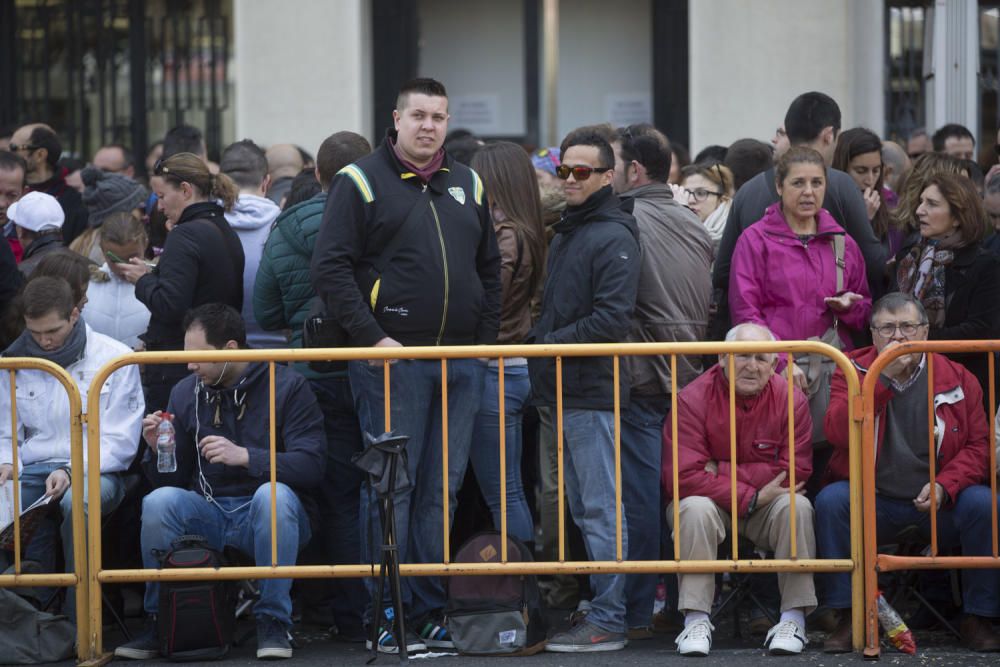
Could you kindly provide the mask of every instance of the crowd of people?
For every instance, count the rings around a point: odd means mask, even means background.
[[[880,353],[906,341],[1000,338],[1000,164],[985,171],[974,160],[974,135],[958,124],[912,134],[905,149],[864,128],[843,129],[839,105],[825,93],[807,92],[793,100],[770,143],[749,139],[703,149],[695,158],[651,124],[585,126],[569,132],[558,147],[526,147],[449,130],[448,95],[441,82],[417,78],[400,89],[390,127],[375,149],[356,132],[335,131],[311,154],[295,145],[235,141],[212,163],[198,129],[179,125],[149,150],[142,182],[131,149],[104,145],[78,173],[65,166],[57,131],[41,122],[23,125],[0,140],[0,307],[3,356],[48,359],[70,372],[86,404],[90,380],[104,363],[133,349],[147,351],[649,342],[819,340],[848,353],[860,380]],[[847,381],[823,356],[755,353],[704,357],[626,356],[619,372],[610,356],[449,360],[394,359],[387,387],[380,361],[316,362],[278,366],[274,382],[279,565],[368,563],[378,559],[382,520],[368,482],[352,461],[370,435],[386,432],[385,393],[391,392],[391,428],[406,435],[408,489],[395,498],[395,534],[402,563],[444,561],[442,482],[447,475],[448,510],[468,513],[475,528],[500,528],[505,495],[507,532],[545,560],[555,559],[560,538],[557,441],[562,441],[570,552],[579,560],[614,561],[619,524],[624,559],[669,559],[676,530],[681,560],[713,560],[724,541],[742,539],[775,558],[850,558]],[[233,546],[258,564],[271,564],[269,381],[264,363],[211,362],[123,367],[101,389],[101,514],[135,516],[134,559],[151,569],[176,537],[198,532],[216,547]],[[905,354],[884,368],[877,390],[876,508],[879,539],[891,543],[905,529],[929,540],[933,504],[939,545],[970,556],[991,554],[989,357],[979,354]],[[673,627],[681,655],[709,656],[718,596],[715,575],[604,574],[545,577],[540,585],[549,606],[575,608],[571,625],[546,639],[550,652],[612,651]],[[382,615],[372,618],[374,582],[341,578],[293,591],[291,580],[265,579],[255,609],[259,658],[291,658],[290,628],[301,615],[324,618],[340,638],[388,653],[452,648],[443,582],[437,577],[406,577],[400,610],[386,591]],[[69,407],[49,375],[21,369],[14,394],[0,386],[0,414],[17,404],[17,423],[0,423],[0,485],[12,477],[14,433],[24,502],[46,495],[62,501],[28,545],[25,557],[43,571],[72,568]],[[771,655],[800,654],[809,642],[806,625],[827,630],[824,651],[851,651],[849,576],[790,572],[752,577],[766,619],[756,624]],[[962,643],[974,651],[1000,651],[1000,569],[961,576]],[[159,655],[157,583],[145,585],[143,632],[115,649],[119,658],[148,659]],[[176,429],[176,470],[157,466],[157,433],[164,418]],[[615,440],[620,440],[622,512],[616,506]],[[39,606],[59,605],[55,590],[34,591]],[[735,395],[736,460],[730,442],[730,394]],[[660,582],[670,591],[664,610],[653,613]],[[935,483],[931,485],[928,439],[936,438]],[[399,637],[392,619],[402,613],[410,631]],[[676,442],[667,414],[677,402]],[[728,535],[733,511],[740,535]]]

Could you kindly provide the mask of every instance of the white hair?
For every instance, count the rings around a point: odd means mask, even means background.
[[[745,329],[754,329],[766,333],[770,340],[775,342],[778,340],[771,331],[765,326],[747,322],[736,325],[728,331],[725,337],[725,342],[734,342],[741,331]]]

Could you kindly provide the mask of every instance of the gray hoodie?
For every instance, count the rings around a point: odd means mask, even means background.
[[[281,210],[275,203],[264,197],[248,194],[240,194],[231,211],[225,212],[225,218],[238,236],[243,247],[245,258],[243,281],[244,285],[244,295],[252,295],[262,252],[274,222]],[[252,298],[244,298],[242,313],[246,325],[248,345],[255,348],[287,348],[286,338],[283,332],[265,331],[258,325],[254,315]]]

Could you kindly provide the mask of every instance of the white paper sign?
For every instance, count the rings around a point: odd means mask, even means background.
[[[615,127],[621,127],[641,123],[652,123],[652,102],[650,93],[613,93],[605,95],[605,118]]]
[[[457,129],[461,128],[469,130],[476,134],[496,134],[499,129],[499,105],[498,94],[469,94],[467,95],[449,95],[449,129]]]

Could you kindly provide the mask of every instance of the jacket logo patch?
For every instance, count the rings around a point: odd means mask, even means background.
[[[458,186],[455,186],[447,188],[449,193],[459,204],[464,205],[466,198],[465,192],[463,188]]]
[[[408,308],[404,307],[397,307],[383,306],[383,313],[393,313],[398,315],[402,317],[407,317],[409,313]]]

